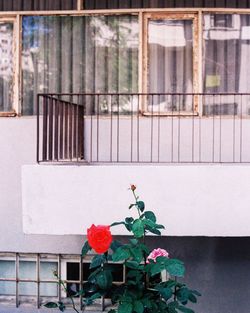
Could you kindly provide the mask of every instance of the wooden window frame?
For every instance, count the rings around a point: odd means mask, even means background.
[[[8,111],[0,111],[0,116],[8,117],[9,116],[16,116],[18,111],[19,111],[18,104],[19,103],[18,98],[18,89],[19,81],[18,83],[19,71],[19,43],[18,28],[19,30],[18,23],[18,17],[16,16],[0,16],[0,23],[12,23],[13,25],[13,37],[12,52],[13,54],[12,59],[13,63],[12,84],[12,110]]]
[[[148,80],[149,70],[149,50],[148,37],[149,35],[148,30],[148,26],[149,20],[167,19],[170,20],[193,20],[193,50],[192,54],[193,58],[193,88],[192,93],[199,93],[199,73],[198,69],[199,59],[199,46],[198,33],[199,17],[198,13],[189,13],[183,12],[175,13],[171,12],[159,13],[150,13],[145,13],[143,17],[143,21],[144,25],[143,30],[143,43],[142,48],[143,58],[142,82],[143,80],[142,91],[144,93],[148,93],[149,84]],[[183,111],[175,113],[166,111],[166,112],[153,113],[148,111],[147,105],[145,97],[142,102],[142,108],[143,114],[148,115],[182,115],[198,115],[198,101],[197,96],[194,96],[194,112],[187,112]]]
[[[211,8],[168,8],[142,9],[138,8],[132,9],[118,9],[84,10],[84,0],[77,0],[77,10],[66,10],[58,11],[54,10],[44,11],[22,11],[0,12],[0,21],[9,21],[13,22],[14,28],[13,36],[14,48],[14,60],[13,105],[13,111],[9,112],[0,112],[0,116],[21,116],[21,102],[22,98],[21,89],[21,52],[22,44],[21,40],[22,26],[22,16],[37,16],[41,15],[46,16],[58,16],[62,15],[75,16],[98,15],[116,15],[131,14],[138,15],[139,30],[138,61],[138,92],[142,93],[146,91],[145,65],[146,59],[145,53],[147,54],[145,47],[147,37],[145,26],[145,18],[148,16],[161,16],[167,14],[171,15],[190,16],[196,15],[197,21],[197,31],[194,32],[194,43],[198,45],[194,49],[194,79],[193,88],[194,92],[200,93],[202,92],[203,68],[202,60],[203,46],[202,34],[203,22],[202,23],[203,14],[210,13],[233,14],[250,14],[250,9]],[[197,99],[195,104],[196,114],[202,115],[202,104],[197,97]],[[146,111],[144,106],[140,110],[146,114],[153,114]],[[186,112],[184,115],[191,115]]]

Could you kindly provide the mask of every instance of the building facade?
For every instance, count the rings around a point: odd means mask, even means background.
[[[149,208],[155,209],[166,230],[161,242],[155,236],[148,239],[152,249],[160,246],[168,250],[171,256],[183,259],[187,268],[186,281],[203,295],[196,306],[197,313],[248,313],[250,285],[249,219],[250,155],[250,91],[248,82],[250,78],[250,5],[248,1],[196,0],[170,1],[88,0],[14,1],[1,0],[0,5],[0,139],[1,146],[0,191],[0,312],[22,311],[28,303],[32,310],[38,309],[49,299],[67,297],[53,281],[53,270],[59,271],[72,291],[77,290],[88,273],[88,259],[79,267],[81,247],[90,224],[109,224],[124,217],[131,198],[127,188],[132,183],[137,185],[139,194]],[[122,240],[126,240],[126,232],[118,228],[113,231]]]

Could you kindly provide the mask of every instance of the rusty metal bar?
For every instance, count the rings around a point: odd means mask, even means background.
[[[246,144],[243,140],[243,134],[250,119],[249,108],[247,103],[250,93],[83,93],[73,94],[69,93],[61,94],[38,94],[37,99],[37,162],[45,161],[62,162],[82,162],[87,157],[86,161],[94,163],[98,162],[113,163],[209,163],[250,163],[250,152],[247,156],[244,148]],[[96,107],[86,109],[86,97],[88,97],[87,103],[93,103]],[[42,104],[43,108],[43,118],[39,118],[39,108]],[[77,102],[61,100],[67,95],[71,101],[77,97]],[[229,152],[225,149],[229,145],[233,148]],[[42,124],[42,132],[39,136],[40,128],[39,123]],[[229,130],[225,138],[225,126]],[[229,118],[233,123],[225,122]],[[141,107],[143,102],[146,107]],[[228,139],[228,145],[224,142]]]

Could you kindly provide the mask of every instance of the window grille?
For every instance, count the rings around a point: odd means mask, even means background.
[[[73,294],[79,290],[84,282],[86,282],[90,272],[89,267],[91,260],[91,254],[83,259],[80,255],[76,255],[33,253],[6,253],[2,252],[0,255],[0,304],[12,305],[15,304],[17,308],[21,305],[30,304],[39,308],[49,301],[63,301],[66,306],[71,303],[68,298],[69,294]],[[114,282],[118,284],[124,281],[125,267],[121,264],[113,264],[118,268],[114,275]],[[103,298],[88,308],[103,311],[105,307],[110,304],[110,300]],[[57,272],[59,277],[64,281],[67,287],[67,293],[59,286],[56,279],[53,274],[53,270]],[[84,298],[80,295],[75,301],[80,308]]]

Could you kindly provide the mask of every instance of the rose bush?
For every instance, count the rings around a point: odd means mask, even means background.
[[[158,248],[150,252],[146,244],[146,234],[152,234],[160,236],[164,226],[158,223],[155,214],[151,211],[145,210],[145,203],[139,199],[135,192],[137,187],[131,184],[130,188],[134,198],[134,202],[130,204],[129,209],[135,209],[138,215],[137,218],[130,216],[126,217],[123,221],[115,222],[109,226],[93,225],[87,230],[87,240],[83,246],[82,251],[82,257],[85,257],[87,253],[93,249],[98,254],[93,257],[90,266],[91,273],[88,278],[88,281],[83,284],[81,289],[75,296],[81,295],[83,300],[81,304],[81,309],[90,304],[98,298],[110,298],[114,307],[107,313],[195,313],[192,309],[186,306],[190,303],[195,303],[200,295],[196,290],[189,289],[186,284],[177,280],[178,277],[183,277],[185,270],[183,262],[177,259],[171,258],[166,250]],[[110,228],[119,225],[123,225],[132,237],[124,244],[116,240],[112,240]],[[124,282],[118,285],[113,282],[114,262],[122,263],[125,268],[125,273]],[[62,312],[66,308],[62,302],[50,302],[45,305],[50,308],[59,308]],[[74,296],[69,295],[74,311],[79,313],[74,301]],[[58,282],[63,288],[67,294],[66,284],[56,275]],[[165,279],[163,279],[162,273],[165,273]]]
[[[95,226],[93,223],[92,226],[88,229],[87,230],[87,236],[88,242],[91,248],[95,250],[96,253],[105,253],[109,248],[111,244],[112,240],[112,236],[110,230],[110,226],[106,226],[102,225]]]

